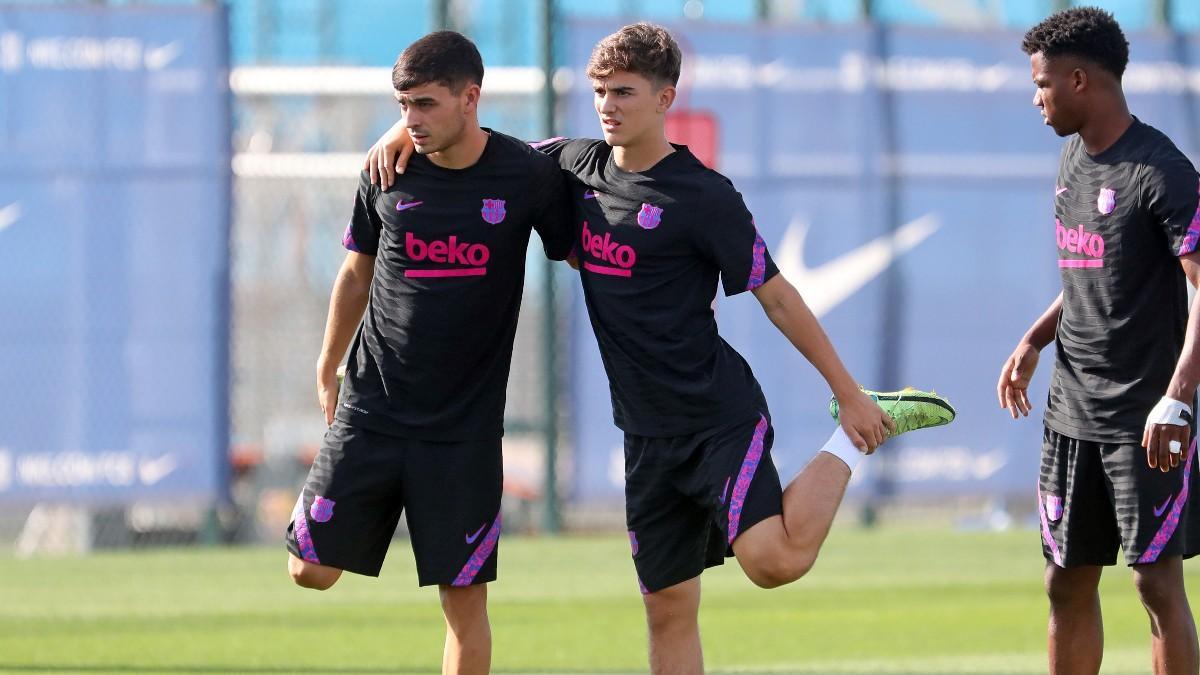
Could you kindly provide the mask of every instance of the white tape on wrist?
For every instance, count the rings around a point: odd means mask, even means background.
[[[1163,424],[1181,426],[1189,426],[1193,419],[1192,411],[1189,405],[1169,397],[1162,397],[1149,414],[1146,421],[1146,428],[1156,424]]]

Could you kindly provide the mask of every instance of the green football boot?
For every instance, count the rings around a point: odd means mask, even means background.
[[[893,420],[896,428],[888,437],[893,437],[910,431],[949,424],[956,416],[955,410],[947,400],[933,392],[920,391],[910,387],[898,392],[878,392],[865,389],[861,390],[878,404]],[[839,404],[836,397],[831,397],[829,412],[835,421],[839,421]]]

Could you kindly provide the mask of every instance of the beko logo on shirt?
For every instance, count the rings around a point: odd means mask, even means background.
[[[1059,259],[1059,268],[1096,268],[1104,266],[1103,257],[1105,250],[1105,239],[1099,234],[1086,231],[1084,224],[1080,224],[1075,228],[1069,229],[1063,226],[1060,220],[1056,218],[1056,242],[1059,250],[1088,257],[1080,259]]]
[[[608,265],[601,265],[585,261],[584,268],[591,272],[613,276],[631,277],[632,273],[632,268],[636,263],[636,252],[631,246],[622,244],[612,239],[611,234],[607,232],[603,237],[591,233],[588,222],[584,220],[581,238],[583,250]]]
[[[467,266],[439,269],[405,270],[405,277],[442,277],[481,276],[486,274],[486,264],[491,256],[487,245],[460,241],[456,235],[452,235],[446,240],[434,239],[428,242],[417,237],[411,232],[407,232],[405,239],[405,250],[409,258],[414,262],[428,262]]]

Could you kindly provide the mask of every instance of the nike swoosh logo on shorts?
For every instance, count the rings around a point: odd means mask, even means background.
[[[1165,512],[1173,497],[1171,494],[1160,506],[1154,508],[1154,516],[1159,517]]]
[[[473,544],[486,527],[488,523],[484,523],[473,535],[466,535],[465,538],[467,544]]]
[[[406,203],[402,202],[397,202],[396,211],[402,211],[422,205],[423,201],[410,202]]]
[[[1055,195],[1058,196],[1068,191],[1068,187],[1058,187],[1057,189],[1056,187]]]

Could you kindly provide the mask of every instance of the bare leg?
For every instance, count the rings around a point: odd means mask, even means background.
[[[698,615],[700,599],[700,576],[643,596],[648,624],[650,670],[655,675],[689,675],[703,673],[703,660],[698,623]]]
[[[491,635],[487,609],[487,587],[485,583],[465,587],[439,586],[440,595],[447,628],[442,673],[468,675],[481,674],[485,675],[490,671],[491,651]]]
[[[1133,569],[1135,585],[1150,619],[1152,638],[1152,655],[1155,675],[1180,674],[1195,675],[1200,669],[1200,648],[1197,643],[1196,627],[1186,594],[1181,557],[1175,556],[1148,565],[1135,565]]]
[[[296,584],[303,587],[318,590],[328,590],[340,577],[343,570],[336,568],[304,561],[289,552],[288,565],[288,570],[291,577]]]
[[[1048,639],[1049,672],[1053,675],[1084,675],[1099,673],[1103,652],[1103,629],[1098,586],[1103,568],[1096,566],[1086,566],[1063,568],[1048,562],[1046,566],[1045,585],[1050,603]]]
[[[783,514],[759,522],[737,537],[733,544],[734,553],[749,579],[763,588],[776,587],[799,579],[811,569],[828,534],[843,497],[851,472],[843,461],[826,452],[819,452],[791,482],[783,492]]]

